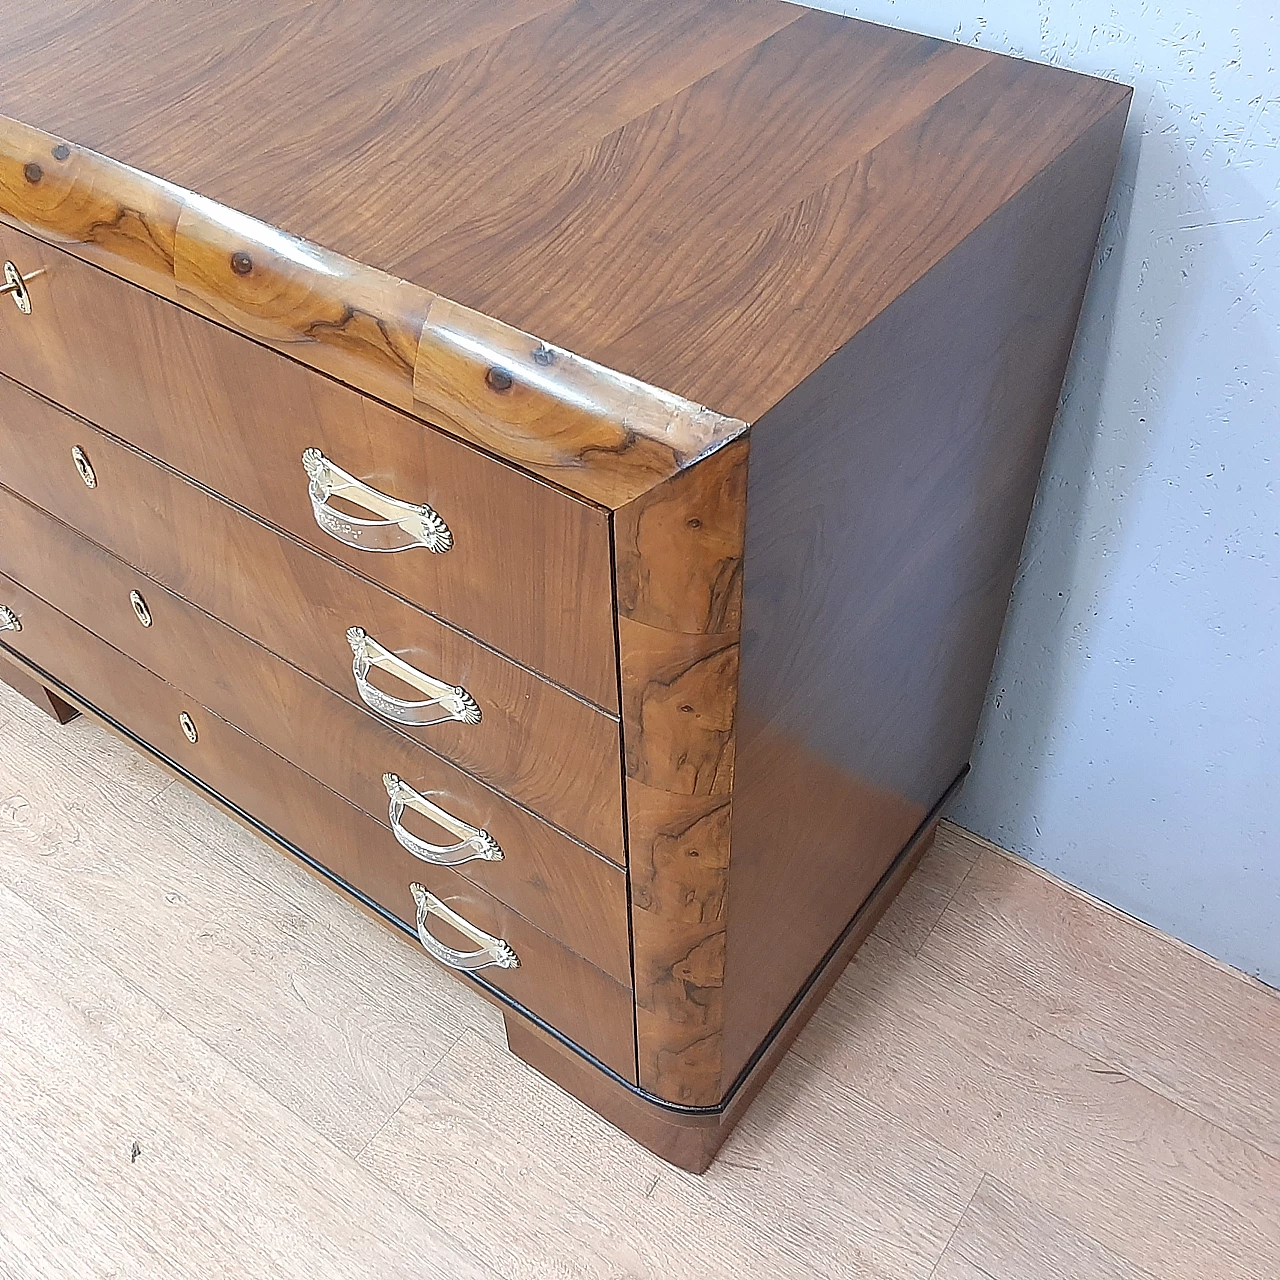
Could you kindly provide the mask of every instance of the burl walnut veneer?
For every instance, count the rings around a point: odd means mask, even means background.
[[[1130,94],[1123,86],[768,0],[134,0],[36,5],[0,0],[0,375],[0,676],[57,711],[97,714],[502,1004],[513,1051],[658,1153],[700,1171],[916,863],[966,768],[1119,150]]]

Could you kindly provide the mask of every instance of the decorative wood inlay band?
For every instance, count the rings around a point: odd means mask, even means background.
[[[0,219],[194,311],[199,312],[610,509],[620,508],[746,430],[746,424],[573,354],[410,283],[310,243],[221,204],[9,118],[0,116]]]
[[[691,1105],[713,1105],[723,1096],[723,995],[735,718],[737,706],[748,437],[734,441],[614,514],[622,706],[640,1084],[668,1100]]]

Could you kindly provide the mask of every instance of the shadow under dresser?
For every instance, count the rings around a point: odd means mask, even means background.
[[[639,1141],[684,1168],[702,1170],[919,859],[967,766],[1119,151],[1130,90],[1112,83],[769,0],[291,0],[271,3],[136,0],[68,7],[0,2],[0,676],[62,718],[74,707],[104,720],[502,1006],[510,1049]]]

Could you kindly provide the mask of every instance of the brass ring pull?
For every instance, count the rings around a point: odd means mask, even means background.
[[[0,296],[7,294],[11,296],[16,306],[25,315],[31,315],[31,301],[29,292],[26,287],[27,283],[44,274],[44,268],[25,274],[21,273],[12,261],[5,261],[3,265],[4,283],[0,288]]]
[[[413,505],[382,493],[338,467],[316,448],[308,448],[301,459],[309,480],[309,495],[316,524],[334,539],[352,548],[374,552],[396,552],[419,547],[434,552],[447,552],[454,545],[451,531],[442,517],[428,504]],[[381,518],[370,520],[349,515],[328,504],[335,496]]]
[[[415,883],[410,885],[417,909],[417,929],[420,942],[426,951],[441,964],[458,971],[473,972],[487,967],[518,968],[520,963],[516,953],[509,943],[483,931],[452,910],[422,885]],[[430,934],[427,928],[427,921],[431,915],[437,916],[457,931],[477,944],[478,950],[466,953],[449,947]]]
[[[454,720],[473,725],[481,722],[482,712],[474,698],[462,686],[451,686],[413,667],[380,644],[359,627],[352,627],[346,635],[353,652],[353,674],[360,697],[369,708],[397,723],[416,726],[431,726]],[[386,693],[369,682],[368,673],[375,667],[395,676],[410,686],[429,695],[424,701],[405,700]]]
[[[504,858],[503,850],[486,831],[468,824],[450,814],[406,784],[394,773],[383,774],[383,781],[389,797],[389,820],[395,837],[402,847],[419,859],[436,865],[455,866],[477,859],[496,861]],[[407,830],[400,821],[406,806],[423,815],[438,826],[459,837],[458,843],[446,846],[431,844]]]

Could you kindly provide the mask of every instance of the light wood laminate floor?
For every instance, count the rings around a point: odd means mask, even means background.
[[[631,1143],[506,1053],[498,1015],[403,942],[101,728],[81,719],[62,729],[0,686],[0,1277],[81,1280],[86,1277],[440,1277],[444,1280],[860,1278],[958,1280],[1226,1280],[1280,1276],[1280,996],[1083,896],[951,826],[703,1178],[680,1173]]]

